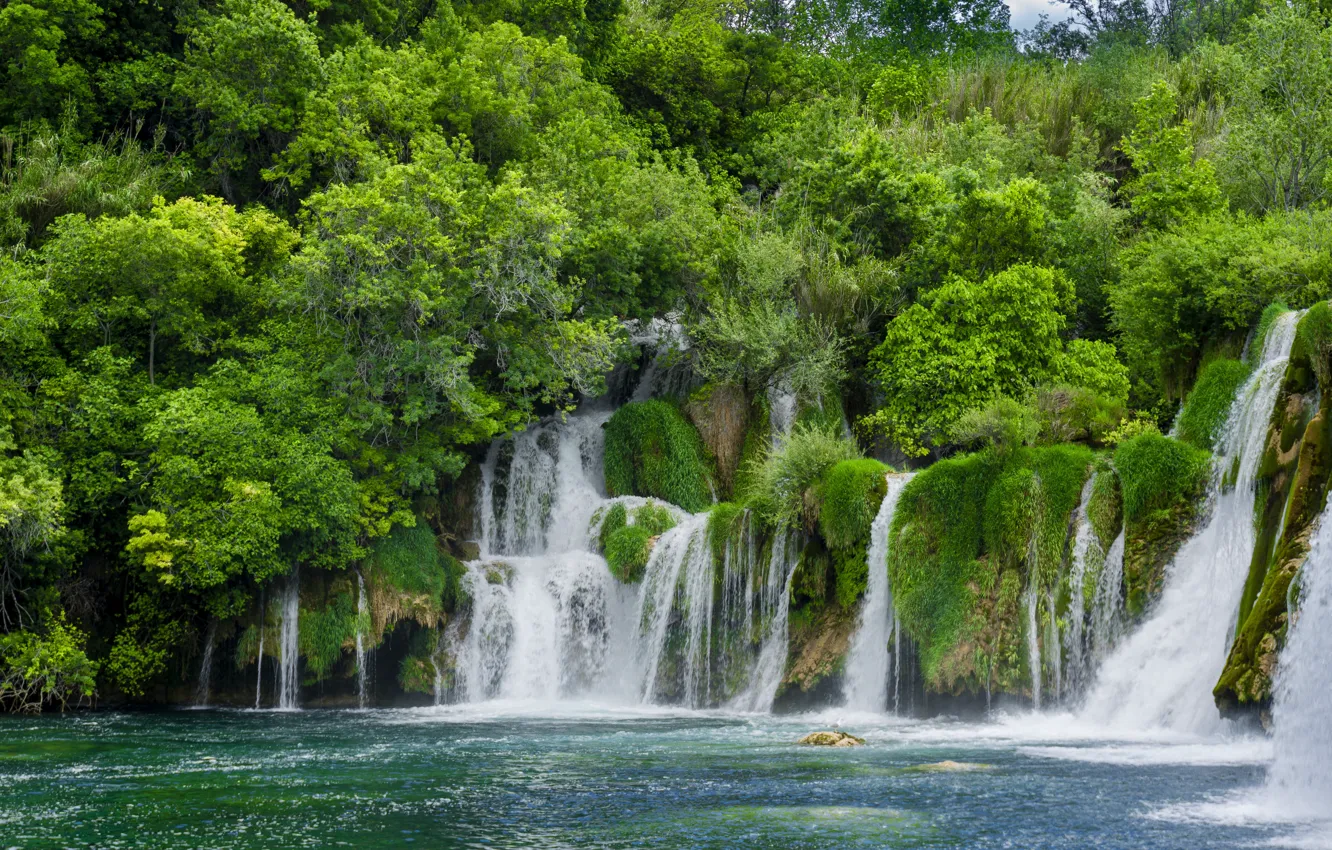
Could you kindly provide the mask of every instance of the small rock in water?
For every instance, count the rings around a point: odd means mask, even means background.
[[[864,739],[839,731],[819,731],[808,734],[796,743],[802,745],[840,747],[848,747],[861,745],[865,743]]]

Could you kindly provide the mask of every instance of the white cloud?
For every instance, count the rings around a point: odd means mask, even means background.
[[[1045,13],[1053,20],[1061,20],[1069,17],[1071,13],[1068,7],[1063,3],[1046,0],[1007,0],[1011,14],[1011,26],[1016,31],[1025,30],[1035,25],[1040,14]]]

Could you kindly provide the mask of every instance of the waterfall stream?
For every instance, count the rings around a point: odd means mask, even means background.
[[[355,640],[356,663],[358,694],[358,706],[363,709],[368,706],[368,683],[367,654],[365,648],[365,627],[368,620],[368,602],[363,574],[357,570],[357,584],[358,588],[357,605],[358,610]]]
[[[209,624],[205,637],[199,677],[193,704],[197,707],[206,707],[209,701],[212,675],[212,671],[217,628],[217,619],[212,619]]]
[[[1332,518],[1325,508],[1302,571],[1297,613],[1292,615],[1288,640],[1281,655],[1275,681],[1273,713],[1275,758],[1268,775],[1268,789],[1282,810],[1298,816],[1332,820]]]
[[[294,568],[284,588],[281,600],[280,648],[278,698],[278,707],[283,710],[295,710],[298,706],[299,681],[298,676],[299,646],[299,576]]]
[[[1222,668],[1255,542],[1254,497],[1258,470],[1275,401],[1283,379],[1299,313],[1287,312],[1276,319],[1267,335],[1260,363],[1232,403],[1218,449],[1209,495],[1211,510],[1199,531],[1182,546],[1167,571],[1165,587],[1149,618],[1105,660],[1083,710],[1084,719],[1123,728],[1167,727],[1178,731],[1212,733],[1222,728],[1212,698],[1212,687]],[[1233,487],[1222,486],[1226,475],[1233,475]]]
[[[901,636],[893,604],[892,591],[887,568],[889,541],[895,510],[902,492],[913,476],[909,474],[890,474],[886,477],[887,491],[873,522],[867,555],[868,573],[867,589],[861,608],[858,628],[852,640],[846,664],[846,706],[856,710],[880,712],[888,708],[890,680],[895,712],[898,700]]]

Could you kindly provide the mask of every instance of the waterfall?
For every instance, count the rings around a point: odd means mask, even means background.
[[[1282,381],[1299,314],[1289,311],[1276,319],[1265,340],[1261,361],[1232,404],[1221,440],[1209,490],[1210,514],[1200,530],[1182,546],[1167,571],[1165,587],[1149,619],[1104,661],[1082,713],[1088,721],[1128,728],[1164,727],[1203,734],[1219,731],[1222,725],[1212,698],[1212,687],[1223,666],[1255,542],[1254,503],[1257,474],[1275,401]],[[1225,475],[1234,474],[1234,487],[1223,487]]]
[[[779,447],[784,437],[790,433],[795,421],[797,409],[797,399],[788,381],[778,381],[769,385],[768,392],[769,423],[771,435],[771,446],[774,450]]]
[[[1039,711],[1042,705],[1042,659],[1038,628],[1039,583],[1037,570],[1033,569],[1029,582],[1028,589],[1024,596],[1027,620],[1027,646],[1033,709]]]
[[[259,709],[261,705],[262,689],[262,676],[264,652],[264,641],[267,622],[267,611],[265,594],[261,591],[259,610],[259,619],[258,626],[259,640],[257,656],[257,663],[255,709]]]
[[[1088,672],[1105,659],[1119,642],[1123,626],[1124,609],[1123,588],[1123,574],[1125,539],[1125,533],[1122,528],[1105,556],[1104,563],[1095,589],[1089,623],[1090,628],[1089,639],[1091,656],[1084,662]]]
[[[889,680],[893,679],[894,711],[897,703],[897,683],[900,679],[900,628],[895,615],[892,592],[887,567],[890,533],[897,503],[912,474],[886,475],[887,491],[871,527],[870,541],[867,554],[868,573],[867,590],[861,607],[858,627],[852,640],[846,665],[846,706],[856,710],[880,712],[888,708]],[[891,637],[893,646],[888,648]]]
[[[209,700],[215,641],[217,628],[217,619],[212,619],[206,633],[199,677],[194,698],[194,706],[199,707],[206,707]]]
[[[367,658],[364,643],[364,633],[365,625],[368,620],[368,603],[363,575],[358,569],[357,574],[358,589],[357,620],[355,640],[358,695],[358,704],[361,709],[366,708],[368,703],[368,681]]]
[[[1275,682],[1273,712],[1275,759],[1268,773],[1268,787],[1276,804],[1294,816],[1332,819],[1332,521],[1326,508],[1310,545],[1310,551],[1302,570],[1298,609],[1292,609],[1287,643],[1281,654]]]
[[[765,582],[760,590],[758,616],[756,621],[753,616],[753,592],[746,596],[745,635],[753,635],[759,640],[760,652],[748,672],[746,689],[730,704],[732,708],[745,711],[770,711],[783,676],[788,655],[789,608],[791,588],[800,551],[798,537],[785,529],[779,529],[774,537]],[[757,580],[757,570],[750,570],[747,586],[752,589]],[[744,537],[748,549],[753,552],[754,535],[747,532]],[[766,633],[762,633],[762,623],[768,623]]]
[[[280,653],[278,707],[283,710],[293,710],[297,708],[299,686],[298,675],[299,648],[298,644],[299,626],[299,579],[297,571],[294,567],[286,583],[281,600]]]
[[[1096,577],[1098,585],[1107,560],[1091,523],[1088,511],[1090,502],[1100,472],[1091,475],[1084,486],[1075,518],[1075,532],[1068,578],[1069,600],[1062,637],[1063,654],[1056,652],[1054,658],[1056,669],[1059,673],[1056,696],[1080,692],[1088,671],[1088,631],[1089,601],[1094,608],[1095,591],[1093,587],[1093,599],[1088,600],[1087,587],[1089,575]],[[1052,597],[1050,604],[1050,611],[1056,610]]]

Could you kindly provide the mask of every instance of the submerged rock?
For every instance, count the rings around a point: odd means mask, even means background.
[[[847,747],[863,745],[865,740],[847,733],[835,731],[820,731],[811,733],[796,742],[801,745],[839,747]]]

